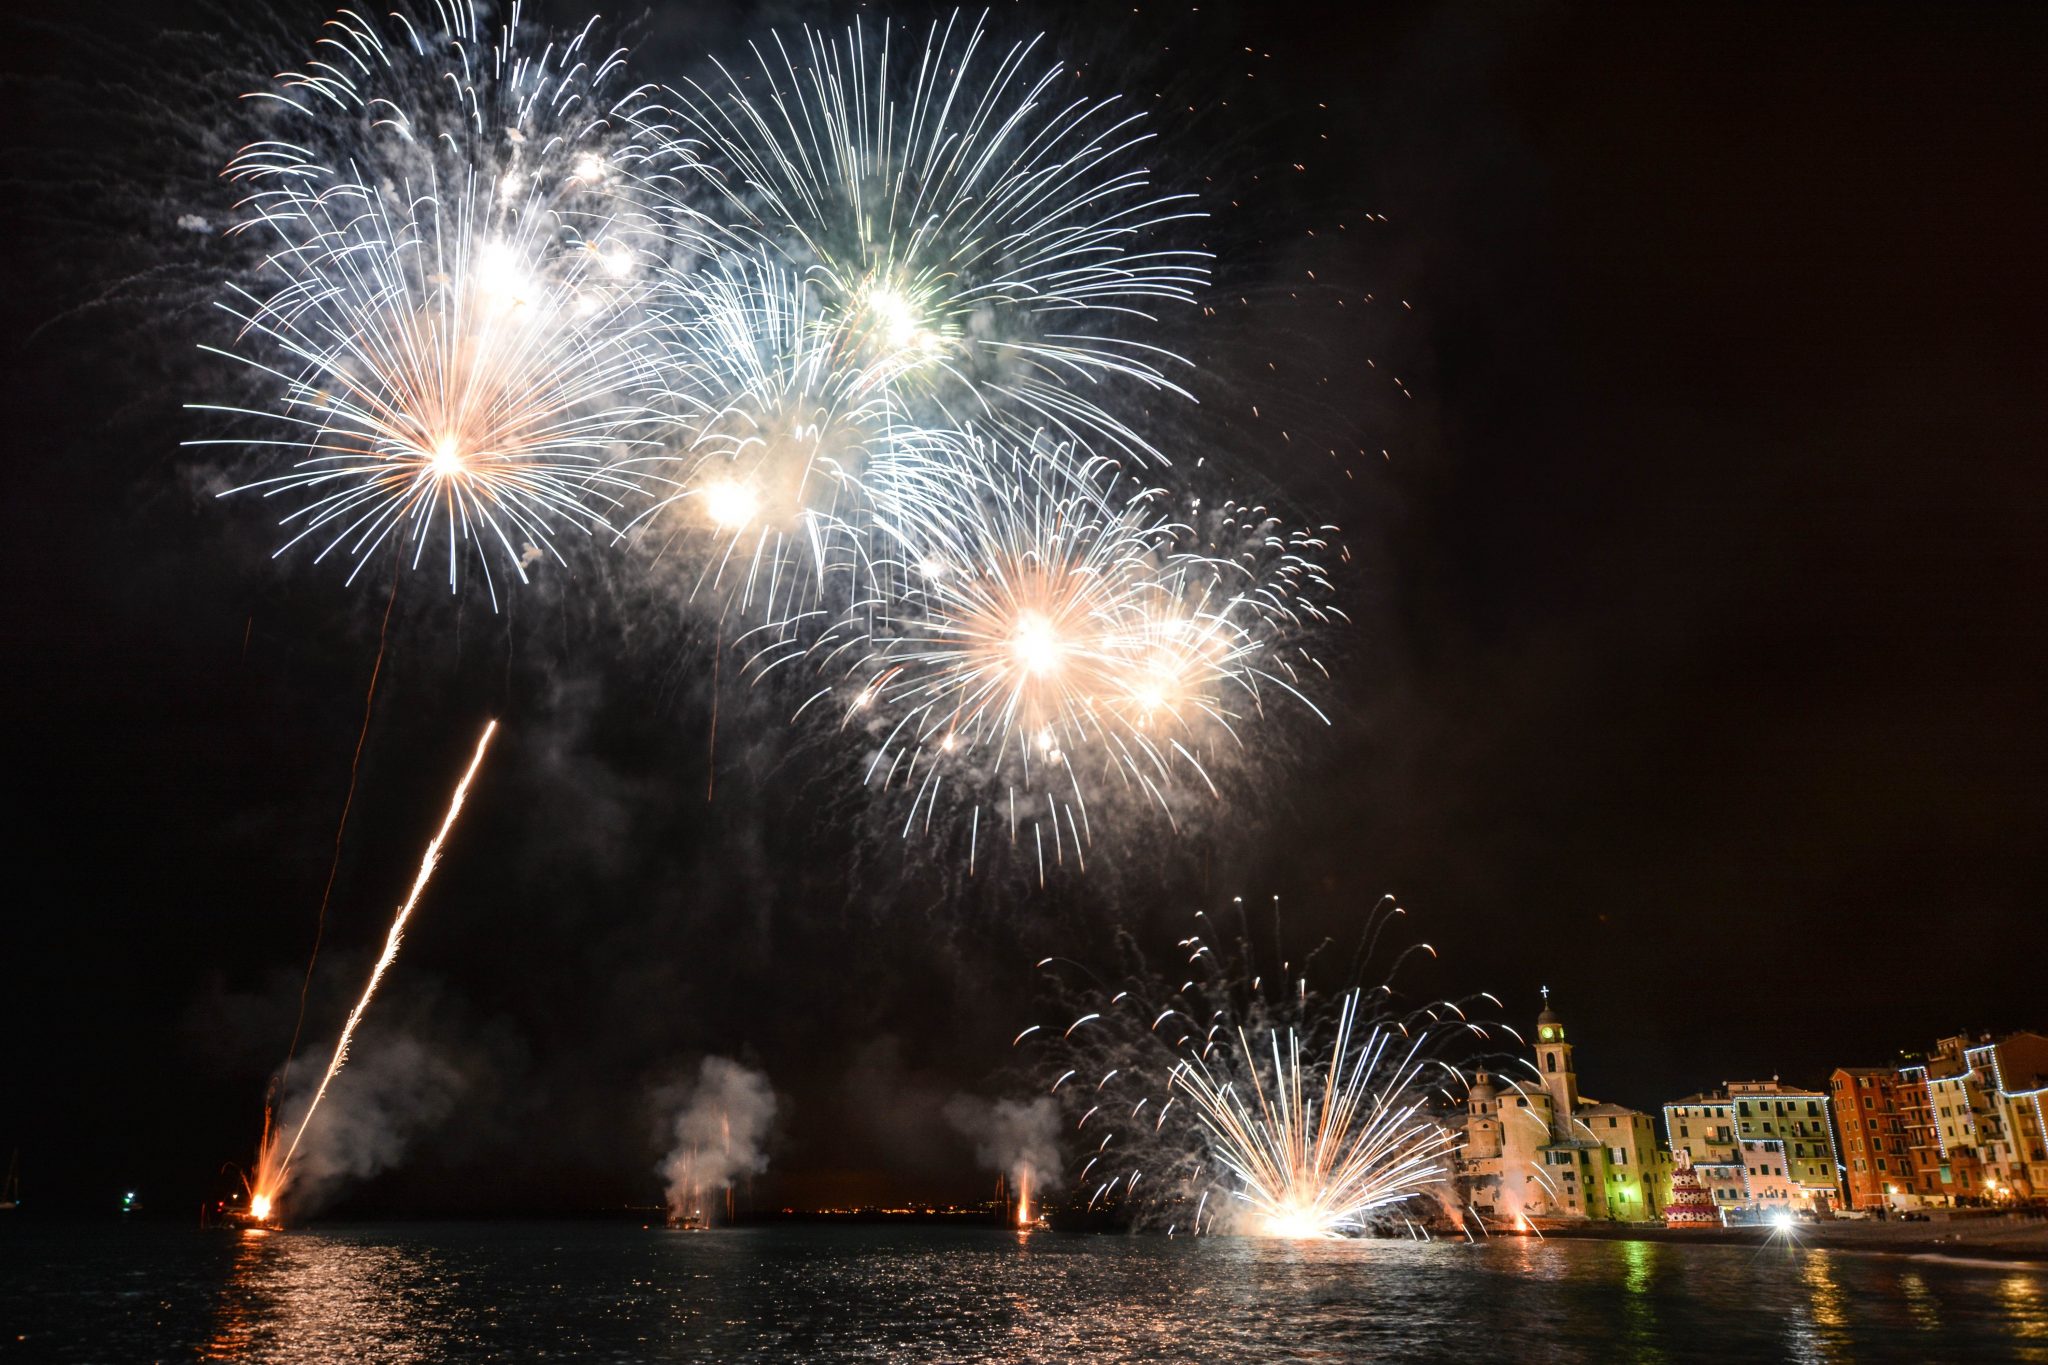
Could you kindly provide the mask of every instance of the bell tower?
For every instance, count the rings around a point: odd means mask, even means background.
[[[1579,1100],[1572,1051],[1561,1016],[1550,1006],[1550,988],[1546,986],[1541,989],[1545,1005],[1537,1020],[1537,1064],[1543,1085],[1550,1095],[1553,1112],[1553,1134],[1559,1140],[1568,1140],[1572,1130],[1572,1119]]]

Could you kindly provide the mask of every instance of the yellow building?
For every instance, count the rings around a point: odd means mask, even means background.
[[[1721,1090],[1689,1096],[1664,1106],[1667,1140],[1673,1153],[1687,1152],[1703,1185],[1727,1221],[1755,1221],[1779,1213],[1822,1213],[1840,1206],[1839,1161],[1835,1149],[1829,1096],[1824,1092],[1786,1086],[1775,1078],[1770,1081],[1728,1082]]]

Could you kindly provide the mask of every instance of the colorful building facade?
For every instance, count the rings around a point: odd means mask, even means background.
[[[1775,1077],[1770,1081],[1727,1082],[1720,1090],[1688,1096],[1664,1106],[1666,1139],[1674,1156],[1682,1151],[1725,1222],[1765,1221],[1780,1213],[1825,1215],[1842,1204],[1829,1094],[1786,1085]]]
[[[1998,1040],[1960,1035],[1940,1040],[1930,1053],[1896,1068],[1893,1095],[1912,1170],[1910,1180],[1900,1179],[1885,1194],[1895,1204],[1994,1204],[2048,1197],[2048,1036],[2024,1031]]]
[[[1915,1121],[1913,1099],[1925,1097],[1893,1067],[1839,1067],[1830,1079],[1847,1207],[1857,1209],[1910,1206],[1937,1192],[1938,1173],[1917,1166],[1909,1121]]]

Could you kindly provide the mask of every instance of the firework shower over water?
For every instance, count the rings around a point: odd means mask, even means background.
[[[1254,971],[1248,933],[1239,932],[1233,945],[1197,934],[1181,941],[1186,976],[1177,984],[1141,967],[1115,984],[1060,958],[1039,963],[1056,989],[1060,1018],[1025,1030],[1016,1040],[1067,1115],[1067,1145],[1081,1153],[1069,1190],[1076,1204],[1131,1225],[1177,1231],[1313,1239],[1426,1226],[1440,1219],[1439,1191],[1460,1138],[1442,1116],[1465,1090],[1466,1076],[1445,1054],[1489,1037],[1489,1026],[1467,1017],[1475,1000],[1402,1005],[1392,982],[1409,955],[1434,951],[1419,943],[1400,951],[1382,983],[1325,996],[1310,988],[1307,963],[1284,964],[1269,978]],[[1381,935],[1403,913],[1387,898],[1366,916],[1352,970],[1354,979],[1371,964]]]
[[[1117,98],[1074,94],[1062,65],[957,13],[921,28],[885,21],[772,35],[706,79],[637,85],[591,27],[559,36],[443,1],[430,10],[338,14],[300,63],[245,106],[250,137],[224,175],[240,194],[235,232],[264,242],[262,262],[223,300],[249,398],[202,405],[219,432],[195,443],[244,451],[236,495],[281,507],[282,553],[436,570],[453,591],[478,574],[495,605],[503,578],[604,553],[662,566],[677,617],[718,626],[715,649],[737,649],[753,686],[785,689],[791,711],[858,756],[862,785],[901,812],[905,836],[943,824],[974,866],[992,837],[1016,846],[1039,872],[1085,852],[1130,807],[1182,815],[1223,795],[1222,775],[1269,762],[1275,712],[1318,719],[1311,637],[1337,613],[1320,560],[1331,528],[1301,529],[1233,501],[1199,457],[1174,459],[1149,408],[1191,401],[1163,329],[1168,310],[1192,315],[1210,260],[1182,239],[1201,212],[1189,194],[1156,183],[1146,122]]]

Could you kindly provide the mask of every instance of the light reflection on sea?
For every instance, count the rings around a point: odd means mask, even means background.
[[[790,1227],[679,1234],[606,1224],[347,1226],[255,1236],[154,1227],[10,1227],[0,1239],[0,1358],[31,1360],[459,1361],[599,1358],[612,1361],[849,1360],[901,1361],[1686,1360],[2048,1360],[2048,1277],[2036,1269],[1818,1251],[1629,1242],[1508,1239],[1487,1243],[1189,1241],[954,1228]]]

